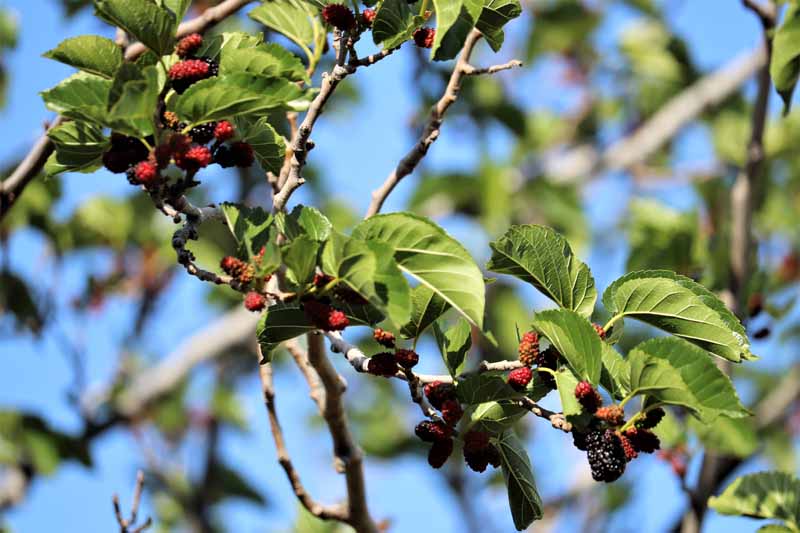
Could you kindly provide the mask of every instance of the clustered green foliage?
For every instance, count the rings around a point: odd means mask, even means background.
[[[727,249],[706,245],[693,213],[682,213],[654,201],[640,201],[631,208],[629,272],[604,288],[601,307],[593,275],[568,245],[588,238],[574,186],[533,179],[517,192],[505,164],[486,160],[475,174],[426,176],[411,198],[411,209],[424,212],[444,196],[451,211],[476,216],[491,233],[503,235],[490,244],[491,258],[483,270],[462,245],[429,218],[408,212],[377,215],[346,229],[307,204],[275,213],[233,201],[219,206],[236,248],[231,257],[201,252],[213,222],[204,223],[194,249],[201,258],[223,259],[220,276],[229,275],[231,289],[270,298],[270,305],[263,310],[256,335],[266,364],[284,342],[313,331],[363,327],[392,334],[369,372],[388,377],[400,374],[413,378],[413,365],[400,362],[400,350],[414,350],[424,335],[433,335],[453,387],[454,406],[434,405],[444,419],[450,453],[455,440],[470,467],[481,460],[469,455],[476,434],[487,435],[497,456],[485,460],[502,468],[514,523],[520,531],[542,517],[543,507],[517,423],[547,394],[559,397],[563,418],[577,440],[588,434],[626,438],[630,429],[648,431],[647,414],[668,407],[667,416],[654,428],[666,453],[681,455],[687,426],[708,446],[742,457],[754,452],[757,437],[730,378],[714,363],[755,361],[745,327],[699,279],[716,290],[724,285],[725,274],[714,259],[726,255]],[[71,37],[45,55],[80,71],[42,94],[46,106],[68,120],[48,133],[56,148],[44,167],[47,175],[98,170],[122,135],[143,145],[145,155],[132,163],[158,160],[159,147],[172,147],[176,138],[223,121],[233,124],[236,142],[247,143],[262,171],[280,174],[287,146],[285,112],[306,112],[317,93],[310,76],[323,58],[333,29],[321,15],[327,4],[318,0],[272,0],[248,12],[251,19],[289,39],[303,57],[261,36],[233,30],[206,36],[194,55],[219,70],[182,88],[169,74],[184,59],[175,54],[175,32],[190,3],[184,0],[96,0],[96,15],[142,42],[148,50],[131,62],[112,40],[98,36]],[[368,30],[354,4],[358,35],[370,30],[374,43],[388,50],[413,39],[416,31],[434,19],[436,30],[429,57],[434,60],[454,59],[472,28],[480,29],[491,48],[498,51],[504,40],[503,25],[520,14],[519,2],[502,0],[385,0],[363,3],[376,11]],[[636,110],[648,116],[698,75],[683,44],[657,19],[658,11],[647,2],[628,2],[648,17],[621,40],[620,48],[636,81]],[[153,206],[143,194],[130,204],[99,201],[83,208],[73,228],[40,221],[69,246],[91,234],[121,250],[130,239],[158,248],[170,248],[157,230],[136,223]],[[797,480],[781,474],[760,474],[739,479],[710,504],[720,512],[781,520],[771,531],[798,530]],[[547,52],[568,53],[579,70],[595,58],[586,37],[599,25],[600,16],[574,0],[541,5],[530,40],[529,59]],[[476,89],[464,88],[475,121],[499,121],[520,138],[520,153],[551,146],[567,135],[559,118],[542,112],[520,126],[519,111],[479,81]],[[21,442],[36,470],[51,471],[54,455],[89,462],[85,441],[54,432],[40,419],[7,415],[8,439]],[[471,368],[468,356],[474,343],[496,360],[509,359],[508,348],[521,340],[508,334],[510,324],[535,334],[542,360],[532,356],[519,366],[533,370],[521,383],[506,370]],[[129,175],[158,205],[198,186],[198,168],[185,168],[179,152],[169,152],[154,183]],[[791,36],[797,18],[794,4],[776,35],[772,72],[777,90],[788,100],[797,81],[797,40]],[[3,271],[6,299],[26,309],[18,314],[30,329],[39,329],[43,320],[22,281]],[[508,288],[511,277],[530,285],[556,306],[530,315]],[[781,214],[792,208],[781,195],[771,194],[760,220],[764,227],[789,231]],[[797,276],[790,263],[773,279],[757,274],[749,291],[756,296],[782,287]],[[261,498],[232,469],[218,463],[215,476],[227,479],[228,492],[257,502]],[[719,179],[698,187],[714,223],[725,219]],[[183,435],[187,420],[174,417],[168,401],[155,414],[164,434]],[[35,218],[48,208],[55,184],[35,183],[27,195],[49,199],[24,206]],[[228,388],[215,391],[213,410],[236,426]],[[602,392],[605,412],[586,404],[575,392],[581,383]],[[592,135],[603,116],[593,112],[576,123],[578,135]],[[192,501],[192,491],[178,480],[160,479],[180,501]],[[736,106],[711,116],[713,124],[739,123],[743,116]],[[740,157],[742,145],[718,135],[722,157]],[[514,198],[533,198],[547,225],[527,224],[529,203]],[[498,318],[496,310],[516,308],[527,322]],[[103,225],[103,213],[117,216],[116,231]],[[212,162],[221,162],[220,142],[209,146]],[[622,419],[608,415],[615,406],[623,410]],[[486,280],[484,270],[500,275],[500,280]],[[391,404],[375,410],[390,417]],[[636,329],[636,321],[653,328]]]

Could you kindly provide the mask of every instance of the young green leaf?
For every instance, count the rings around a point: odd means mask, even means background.
[[[64,40],[55,48],[43,54],[46,57],[69,65],[83,71],[110,79],[114,77],[115,72],[123,64],[123,56],[122,49],[111,40],[103,37],[92,35],[83,35]]]
[[[249,207],[238,204],[224,203],[221,207],[227,226],[242,251],[247,253],[249,257],[258,254],[262,246],[266,244],[269,239],[269,229],[273,221],[273,216],[259,207]]]
[[[771,56],[770,73],[774,85],[784,102],[784,114],[790,110],[792,96],[800,75],[800,6],[796,3],[791,3],[788,8],[783,22],[775,32],[773,40],[773,51]]]
[[[304,235],[293,240],[282,249],[282,254],[283,260],[288,269],[287,273],[287,277],[298,286],[302,286],[310,282],[313,278],[315,272],[320,243]]]
[[[469,405],[474,405],[492,401],[505,400],[514,397],[516,393],[506,382],[501,376],[493,374],[483,373],[478,374],[472,374],[457,383],[457,391],[458,397],[462,403]]]
[[[96,15],[110,24],[120,27],[140,41],[151,50],[160,56],[168,54],[172,51],[178,21],[174,13],[157,5],[153,2],[146,0],[94,0]]]
[[[415,29],[425,21],[417,17],[409,4],[406,0],[384,0],[379,7],[372,27],[373,41],[377,44],[383,43],[384,49],[394,48],[409,39]]]
[[[519,16],[522,11],[519,0],[485,0],[484,7],[478,20],[476,26],[483,34],[487,42],[495,53],[502,47],[504,36],[503,26],[511,20]]]
[[[579,381],[569,369],[564,368],[556,372],[555,378],[558,391],[562,406],[562,411],[567,419],[572,421],[585,414],[581,405],[575,396],[575,389]]]
[[[610,392],[613,397],[619,400],[623,399],[630,391],[630,366],[627,360],[610,345],[601,341],[601,347],[602,369],[600,383],[604,388]]]
[[[450,309],[450,305],[439,295],[426,285],[420,285],[411,289],[411,318],[401,329],[401,334],[406,338],[418,338],[429,326]]]
[[[597,296],[594,280],[588,267],[575,257],[567,241],[560,235],[550,228],[537,225],[511,226],[502,238],[490,243],[493,253],[487,267],[490,271],[513,275],[531,284],[562,307],[573,310],[585,317],[591,316]]]
[[[514,434],[513,430],[508,430],[498,437],[495,444],[500,454],[503,474],[508,491],[509,503],[515,527],[519,531],[525,530],[533,521],[543,518],[543,505],[536,486],[529,458],[521,440]]]
[[[314,42],[315,33],[312,18],[315,13],[314,8],[308,3],[301,0],[271,0],[261,4],[248,13],[249,17],[262,24],[284,35],[302,47],[306,47]]]
[[[154,110],[157,106],[160,89],[158,72],[156,67],[152,66],[141,68],[132,63],[125,63],[118,69],[109,92],[108,109],[106,122],[114,131],[141,138],[151,135],[154,131]]]
[[[266,116],[254,121],[252,117],[237,117],[235,121],[236,129],[243,141],[247,142],[252,146],[256,159],[264,171],[279,173],[284,160],[286,147],[284,139],[267,121]]]
[[[577,376],[588,381],[596,386],[600,381],[602,364],[602,342],[591,324],[584,318],[575,312],[567,309],[556,309],[543,311],[535,314],[531,325],[549,340],[566,360]]]
[[[262,44],[252,48],[236,48],[232,46],[223,46],[221,56],[220,71],[222,75],[242,72],[270,77],[283,77],[293,81],[310,81],[303,65],[299,58],[276,43]]]
[[[330,237],[332,230],[332,224],[320,211],[311,206],[297,205],[293,209],[288,215],[281,213],[276,214],[276,224],[279,230],[290,240],[302,235],[307,235],[311,238],[318,241],[325,241]]]
[[[49,157],[45,167],[46,175],[54,175],[62,172],[75,171],[93,170],[100,164],[103,153],[108,149],[109,139],[104,136],[102,130],[99,126],[90,123],[77,121],[70,121],[48,131],[48,136],[55,146],[55,152]]]
[[[729,378],[719,370],[710,358],[706,357],[704,351],[684,340],[672,337],[649,339],[637,346],[627,355],[630,366],[630,387],[632,392],[646,395],[659,402],[683,406],[692,411],[705,422],[711,422],[719,416],[734,418],[749,416],[749,412],[742,406]]]
[[[475,25],[482,10],[483,6],[482,0],[434,0],[434,5],[437,16],[437,24],[435,37],[430,56],[435,60],[447,60],[455,58],[461,49],[469,33]]]
[[[281,343],[317,329],[309,321],[304,312],[297,304],[288,304],[278,303],[268,308],[263,314],[257,326],[256,332],[258,341],[261,347],[263,359],[262,363],[270,362],[275,348]]]
[[[360,224],[353,231],[353,237],[368,240],[375,240],[387,243],[394,249],[394,256],[401,271],[419,282],[428,286],[477,327],[482,328],[483,323],[485,291],[483,275],[467,251],[456,241],[435,224],[429,220],[406,213],[373,216]]]
[[[443,332],[439,327],[438,323],[434,322],[433,329],[439,349],[446,367],[451,376],[455,377],[463,371],[466,361],[466,357],[472,345],[471,334],[471,325],[465,319],[461,318],[454,326]]]
[[[603,295],[603,303],[612,317],[610,324],[624,317],[635,318],[689,341],[718,356],[734,362],[755,358],[750,349],[745,330],[737,319],[714,294],[692,280],[669,271],[658,270],[633,272],[618,279],[610,285]]]
[[[757,518],[782,520],[794,531],[800,530],[800,480],[791,474],[780,472],[761,472],[740,477],[733,481],[723,492],[720,496],[710,498],[708,504],[719,513],[729,515],[739,515]]]

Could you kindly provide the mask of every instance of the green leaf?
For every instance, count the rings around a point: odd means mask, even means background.
[[[322,261],[324,271],[346,285],[383,313],[396,327],[408,321],[410,304],[410,290],[407,282],[395,263],[391,248],[386,243],[357,240],[337,234],[326,243]]]
[[[213,461],[207,474],[210,485],[208,489],[210,496],[213,501],[218,501],[229,498],[238,498],[246,500],[258,505],[266,505],[266,500],[257,489],[238,472],[232,468],[227,466],[220,461]]]
[[[312,21],[315,11],[309,4],[300,0],[267,0],[248,13],[249,17],[262,24],[284,35],[301,46],[306,47],[314,42],[314,22]]]
[[[13,316],[15,325],[19,329],[26,328],[38,335],[41,331],[45,323],[45,315],[36,303],[33,293],[26,282],[21,278],[3,269],[0,273],[0,314],[6,321]]]
[[[303,286],[311,281],[315,272],[320,243],[306,236],[300,236],[292,241],[282,249],[282,255],[285,264],[289,269],[287,273],[290,280],[299,286]]]
[[[602,341],[601,346],[602,369],[600,383],[605,389],[609,391],[614,398],[620,400],[626,396],[630,391],[630,366],[627,360],[611,346]]]
[[[317,329],[310,322],[301,308],[296,304],[287,304],[279,303],[268,308],[263,314],[257,326],[256,332],[258,341],[261,347],[263,359],[262,363],[270,362],[272,358],[272,352],[281,343]]]
[[[710,498],[708,504],[719,513],[729,515],[739,515],[757,518],[782,520],[796,531],[800,528],[800,480],[790,474],[781,472],[761,472],[740,477],[733,481],[723,492],[720,496]]]
[[[450,308],[450,305],[439,295],[426,285],[420,285],[411,289],[411,319],[401,328],[401,334],[406,338],[417,338],[432,324]]]
[[[757,530],[757,533],[796,533],[798,529],[792,529],[786,526],[779,524],[768,524],[761,527]]]
[[[250,257],[260,252],[261,247],[266,245],[269,238],[269,229],[273,220],[272,216],[260,207],[249,207],[238,204],[224,203],[220,206],[228,228],[242,251]]]
[[[102,128],[91,123],[75,121],[70,121],[48,131],[48,136],[55,146],[55,152],[49,157],[45,167],[45,173],[50,176],[63,172],[71,171],[94,170],[101,162],[103,153],[108,149],[109,141],[103,134]]]
[[[44,53],[43,56],[66,64],[87,72],[111,79],[123,62],[123,56],[122,49],[111,40],[103,37],[92,35],[84,35],[63,40],[56,48]]]
[[[575,388],[578,384],[578,379],[569,369],[563,369],[556,372],[556,387],[558,387],[558,395],[561,400],[561,409],[568,421],[580,427],[585,426],[591,418],[591,415],[583,412],[583,408],[575,396]]]
[[[529,458],[521,440],[515,435],[513,431],[509,430],[500,435],[495,444],[500,454],[503,474],[508,491],[509,503],[515,527],[519,531],[525,530],[533,521],[543,518],[543,505],[536,486]]]
[[[300,59],[296,56],[276,43],[262,44],[252,48],[238,48],[231,46],[224,46],[221,53],[220,72],[226,74],[242,72],[270,77],[282,77],[294,81],[311,82],[307,73]]]
[[[471,325],[463,318],[445,332],[440,329],[438,323],[434,322],[434,332],[439,349],[446,367],[451,376],[455,377],[463,371],[466,361],[466,357],[472,345],[471,332]]]
[[[705,422],[711,422],[719,416],[725,416],[733,418],[748,416],[749,412],[742,406],[729,378],[706,356],[704,351],[685,341],[674,337],[668,337],[648,340],[636,346],[628,355],[631,371],[630,387],[632,392],[639,394],[645,394],[662,403],[684,406],[694,412]]]
[[[738,320],[714,294],[692,280],[669,271],[657,270],[633,272],[618,279],[610,285],[603,295],[603,303],[612,316],[611,323],[623,317],[635,318],[689,341],[717,356],[739,363],[742,359],[754,359],[744,328]]]
[[[504,38],[503,26],[511,20],[519,16],[522,12],[520,4],[518,0],[485,0],[484,7],[476,25],[477,29],[481,31],[493,51],[497,52],[503,44]]]
[[[712,423],[704,423],[692,418],[688,418],[688,425],[697,435],[706,450],[712,450],[718,453],[746,459],[758,450],[759,444],[759,438],[751,418],[733,419],[725,417],[719,417]]]
[[[474,405],[492,401],[504,400],[509,399],[514,397],[516,393],[506,382],[501,376],[487,373],[481,373],[479,374],[471,374],[456,384],[458,397],[462,403],[469,405]]]
[[[461,49],[469,33],[475,25],[483,7],[482,0],[434,0],[437,24],[435,37],[431,52],[431,58],[435,60],[447,60],[455,58]]]
[[[425,21],[420,17],[416,16],[409,3],[405,0],[384,0],[378,9],[372,27],[373,41],[377,44],[383,43],[384,49],[394,48],[412,37],[413,31]]]
[[[125,63],[118,69],[109,92],[107,124],[115,131],[140,138],[153,134],[155,128],[154,119],[154,110],[157,106],[160,91],[158,71],[156,67],[150,66],[143,69],[131,63]]]
[[[296,205],[289,215],[279,213],[276,217],[276,224],[279,230],[290,240],[302,235],[307,235],[314,240],[325,241],[330,237],[332,230],[332,224],[320,211],[310,206]]]
[[[186,14],[191,4],[192,0],[161,0],[161,4],[166,8],[170,10],[175,16],[177,21],[180,22]]]
[[[792,96],[800,74],[800,5],[794,2],[789,5],[782,23],[775,32],[772,44],[773,48],[770,66],[770,74],[774,85],[784,102],[784,114],[790,110]]]
[[[531,325],[549,340],[566,360],[577,376],[595,385],[600,381],[602,365],[602,342],[593,327],[586,319],[575,312],[567,309],[556,309],[543,311],[535,314]]]
[[[470,410],[469,417],[469,427],[474,430],[483,431],[493,434],[498,434],[508,429],[526,414],[527,410],[521,407],[515,402],[511,400],[503,400],[480,403]]]
[[[102,124],[106,121],[108,97],[112,82],[98,76],[82,72],[78,72],[61,82],[53,88],[43,91],[41,95],[48,109],[58,113],[68,118]]]
[[[283,78],[271,78],[241,73],[219,78],[213,77],[195,83],[176,99],[173,110],[183,119],[192,124],[201,124],[207,122],[226,119],[243,114],[256,114],[279,108],[300,96],[302,92],[297,85]]]
[[[147,0],[94,0],[97,16],[111,24],[121,28],[133,36],[158,55],[163,55],[171,53],[178,22],[174,13]]]
[[[286,148],[284,139],[267,121],[266,116],[254,121],[251,117],[236,117],[235,122],[236,130],[244,141],[250,144],[253,148],[256,159],[264,171],[279,173],[284,161]]]
[[[353,237],[369,240],[375,240],[387,243],[394,248],[394,256],[401,271],[429,287],[472,323],[482,329],[483,322],[485,290],[482,273],[466,250],[456,241],[430,220],[405,213],[374,216],[358,225],[353,231]]]
[[[563,237],[550,228],[537,225],[511,226],[501,239],[490,243],[493,253],[487,267],[490,271],[513,275],[531,284],[562,307],[574,310],[585,317],[591,316],[597,297],[594,281],[588,267],[573,255],[571,248]]]

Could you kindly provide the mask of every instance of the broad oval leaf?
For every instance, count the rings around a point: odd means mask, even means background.
[[[464,247],[451,237],[441,228],[427,219],[406,213],[396,213],[371,217],[357,226],[353,231],[354,237],[366,240],[375,240],[389,244],[394,250],[394,256],[401,271],[429,287],[472,323],[482,329],[485,301],[485,289],[483,276],[480,270]]]
[[[281,255],[287,268],[287,278],[292,282],[299,287],[311,282],[315,273],[318,255],[320,247],[320,243],[304,235],[293,240],[283,247]]]
[[[377,44],[383,43],[384,49],[391,49],[410,39],[414,30],[424,22],[424,18],[416,16],[409,3],[405,0],[384,0],[378,9],[372,27],[373,41]]]
[[[719,416],[734,418],[748,416],[749,412],[743,407],[729,378],[706,356],[704,351],[684,340],[672,337],[649,339],[636,346],[628,355],[630,366],[630,385],[632,393],[644,394],[662,403],[678,405],[688,408],[706,422],[711,422]]]
[[[109,139],[104,136],[102,130],[99,126],[90,123],[77,121],[70,121],[48,131],[47,135],[52,140],[55,147],[55,151],[48,160],[45,166],[46,175],[53,175],[63,172],[92,170],[100,164],[102,156],[109,146]]]
[[[743,359],[754,359],[745,331],[740,322],[714,294],[690,279],[670,271],[657,270],[633,272],[618,279],[610,285],[603,295],[604,306],[612,315],[611,324],[624,317],[635,318],[691,342],[713,354],[734,362],[739,362]]]
[[[586,319],[575,312],[567,309],[556,309],[539,312],[535,314],[531,326],[538,331],[548,339],[565,359],[576,375],[596,385],[600,382],[602,365],[602,342],[593,327]]]
[[[519,0],[485,0],[483,9],[476,25],[481,32],[493,51],[497,52],[502,46],[504,39],[504,35],[503,26],[511,20],[519,16],[522,11]]]
[[[228,228],[242,251],[251,257],[259,253],[262,246],[265,246],[269,238],[269,229],[273,221],[272,215],[259,207],[249,207],[238,204],[224,203],[220,207]]]
[[[279,230],[290,240],[302,235],[306,235],[315,240],[320,241],[325,241],[330,237],[332,230],[332,223],[319,210],[310,206],[298,205],[293,208],[290,214],[278,213],[276,216],[276,224]]]
[[[503,474],[507,488],[510,508],[515,527],[519,531],[525,530],[533,521],[543,518],[543,505],[537,489],[531,466],[530,460],[521,440],[514,434],[513,430],[508,430],[497,438],[495,444],[500,454]]]
[[[740,477],[733,481],[723,492],[720,496],[710,498],[708,504],[719,513],[729,515],[739,515],[758,518],[783,520],[796,531],[800,525],[800,481],[797,477],[781,472],[761,472]]]
[[[111,40],[103,37],[92,35],[84,35],[64,40],[55,48],[42,55],[46,57],[66,64],[87,72],[107,78],[112,78],[117,70],[123,63],[123,56],[122,49]]]
[[[425,285],[420,285],[411,289],[411,308],[410,319],[401,329],[401,334],[406,338],[418,338],[429,326],[450,309],[450,304],[430,288]]]
[[[112,82],[104,78],[83,72],[79,72],[62,81],[57,85],[50,89],[43,91],[41,95],[47,107],[65,117],[100,124],[105,124],[107,113],[107,104]]]
[[[169,54],[172,50],[178,21],[174,13],[157,5],[153,2],[146,0],[94,0],[96,13],[100,18],[115,26],[120,27],[140,41],[151,50],[159,55]]]
[[[277,77],[283,77],[293,81],[310,81],[305,69],[299,58],[276,43],[262,44],[249,48],[239,48],[229,45],[224,45],[221,51],[220,74],[225,74],[242,72],[264,76]]]
[[[588,267],[574,255],[566,239],[548,227],[537,225],[511,226],[502,238],[490,243],[493,253],[487,267],[491,271],[513,275],[531,284],[562,307],[573,310],[586,317],[591,316],[597,297],[594,280]]]
[[[483,0],[434,0],[437,24],[434,41],[431,51],[431,57],[435,60],[447,60],[455,58],[461,49],[469,33],[475,25],[483,7]]]
[[[515,391],[511,388],[501,376],[494,374],[484,373],[470,375],[456,383],[456,389],[459,400],[463,403],[469,405],[475,405],[487,402],[510,399],[516,395]]]
[[[600,383],[613,397],[619,400],[623,399],[630,391],[630,366],[627,360],[610,345],[605,342],[601,342],[602,369]]]

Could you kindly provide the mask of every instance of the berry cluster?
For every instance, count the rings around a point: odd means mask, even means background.
[[[432,28],[426,27],[415,30],[413,34],[413,38],[415,45],[421,48],[431,48],[434,42],[436,30]]]
[[[263,310],[266,305],[266,298],[260,293],[253,291],[251,291],[246,294],[244,301],[244,307],[250,311],[256,312]]]
[[[613,482],[624,473],[626,463],[638,457],[639,453],[652,453],[660,447],[659,438],[650,430],[659,423],[665,413],[660,407],[647,411],[644,416],[640,416],[631,427],[626,427],[624,409],[620,406],[615,404],[603,406],[602,398],[589,382],[583,381],[576,386],[574,394],[585,411],[594,415],[584,432],[575,427],[572,432],[574,445],[579,449],[586,452],[593,478],[597,481]]]
[[[463,453],[466,464],[475,472],[484,472],[489,464],[496,468],[500,466],[501,459],[497,448],[491,443],[489,434],[485,432],[472,430],[466,433],[463,438]]]
[[[175,92],[181,94],[187,90],[190,86],[199,81],[211,77],[216,76],[218,72],[218,64],[212,60],[207,58],[201,58],[197,59],[184,59],[172,65],[168,72],[168,77]]]
[[[255,273],[255,266],[232,256],[226,256],[221,260],[220,265],[222,270],[243,285],[247,285],[253,281]]]
[[[531,381],[533,376],[533,372],[530,367],[526,366],[512,370],[509,374],[507,381],[512,388],[517,391],[523,391]]]
[[[453,447],[452,433],[454,427],[463,415],[463,410],[457,398],[455,388],[452,384],[436,381],[425,385],[423,392],[432,406],[441,412],[443,421],[424,421],[419,424],[415,431],[418,437],[426,442],[434,442],[429,454],[429,463],[434,468],[440,468],[451,454]],[[438,440],[430,440],[428,428],[434,428],[439,436]]]
[[[349,320],[345,313],[332,307],[327,302],[313,299],[306,299],[302,305],[305,314],[314,325],[318,328],[327,331],[340,331],[345,329],[349,324]]]
[[[112,133],[110,141],[111,145],[109,150],[103,154],[102,159],[104,166],[110,171],[114,173],[123,173],[148,157],[148,149],[141,141],[135,138],[116,133]]]
[[[374,375],[386,377],[393,377],[400,369],[409,370],[415,366],[419,360],[419,356],[415,351],[411,350],[397,348],[394,352],[382,352],[371,357],[368,363],[368,372]],[[392,347],[394,344],[394,336],[390,333],[379,330],[375,330],[385,334],[391,335],[392,343]]]
[[[193,57],[203,43],[203,38],[199,33],[194,33],[180,39],[175,47],[175,52],[177,56],[183,59]]]

